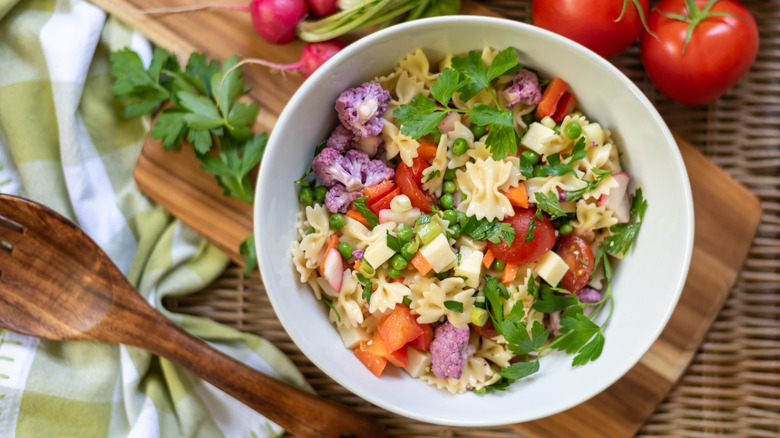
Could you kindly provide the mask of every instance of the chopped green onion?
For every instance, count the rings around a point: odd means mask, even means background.
[[[437,221],[432,221],[427,223],[415,225],[415,231],[424,245],[430,242],[437,236],[442,232],[442,228]]]
[[[475,307],[472,311],[470,317],[471,322],[475,325],[480,327],[484,326],[487,321],[489,315],[487,310],[479,307]]]

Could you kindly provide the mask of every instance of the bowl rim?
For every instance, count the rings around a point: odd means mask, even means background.
[[[678,146],[671,151],[675,162],[675,170],[684,186],[683,195],[687,222],[683,226],[685,237],[682,248],[684,254],[683,263],[675,280],[675,293],[649,340],[653,340],[642,353],[623,361],[624,366],[615,372],[597,392],[582,393],[580,397],[572,398],[557,411],[529,420],[520,420],[504,417],[489,419],[428,418],[412,411],[386,403],[369,391],[363,391],[348,382],[342,381],[301,347],[301,343],[287,325],[292,323],[277,315],[276,295],[269,293],[268,297],[277,316],[288,335],[314,365],[320,370],[352,393],[374,404],[397,414],[428,423],[456,426],[497,426],[543,418],[563,412],[587,401],[607,389],[637,365],[663,331],[677,306],[687,278],[693,251],[695,221],[692,194],[687,171]],[[633,81],[610,62],[580,44],[547,30],[525,23],[506,18],[469,15],[455,15],[426,18],[399,24],[377,31],[352,43],[335,55],[303,82],[285,106],[275,126],[285,123],[294,116],[287,108],[297,106],[322,78],[329,74],[330,69],[376,41],[396,33],[413,31],[417,28],[442,23],[467,21],[471,22],[516,27],[524,31],[541,33],[566,45],[578,46],[580,50],[590,52],[592,57],[620,80],[648,111],[661,129],[661,133],[666,142],[673,145],[677,143],[665,122],[655,107]],[[266,181],[268,173],[263,171],[266,166],[261,165],[255,188],[255,201],[253,207],[253,229],[255,236],[260,235],[259,218],[263,216],[261,209],[265,196],[261,186],[271,185],[271,181]],[[268,266],[261,250],[263,239],[255,239],[259,267],[261,274]],[[272,129],[264,156],[273,155],[277,150],[274,133]]]

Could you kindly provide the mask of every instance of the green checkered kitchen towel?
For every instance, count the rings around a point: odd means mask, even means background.
[[[148,121],[124,120],[112,95],[108,60],[110,51],[130,45],[148,60],[152,51],[142,37],[113,20],[95,6],[83,0],[0,0],[0,166],[0,191],[24,196],[49,206],[78,223],[101,246],[146,298],[176,323],[226,353],[262,371],[310,390],[300,373],[282,353],[265,340],[196,317],[172,314],[161,307],[163,297],[194,292],[216,278],[228,264],[228,258],[148,199],[138,189],[131,175],[148,128]],[[279,428],[229,396],[162,359],[135,348],[99,343],[46,341],[0,330],[0,437],[242,437],[267,436],[281,433]]]

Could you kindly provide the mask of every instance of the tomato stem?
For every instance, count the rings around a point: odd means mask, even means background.
[[[668,18],[685,22],[689,24],[686,30],[686,37],[682,52],[684,54],[687,47],[692,37],[693,30],[702,22],[708,18],[716,16],[727,16],[744,20],[744,18],[725,12],[710,12],[711,8],[720,0],[711,0],[701,9],[696,5],[695,0],[685,0],[687,15],[675,14],[667,13],[656,9],[660,14]]]

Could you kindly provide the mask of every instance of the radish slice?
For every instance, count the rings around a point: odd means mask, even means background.
[[[325,258],[322,268],[322,272],[323,276],[334,290],[340,291],[342,285],[343,275],[343,261],[341,255],[335,248],[331,248]]]
[[[629,175],[624,172],[612,173],[612,176],[618,184],[616,187],[611,188],[609,192],[601,196],[598,201],[598,205],[603,205],[612,211],[615,218],[621,223],[627,223],[630,219],[630,204],[628,194],[628,187],[630,179]]]

